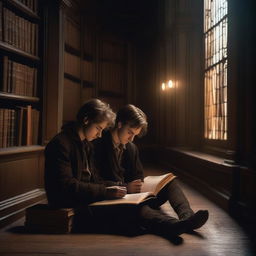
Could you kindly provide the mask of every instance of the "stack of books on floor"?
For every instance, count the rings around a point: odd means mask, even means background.
[[[67,233],[71,232],[74,213],[74,210],[71,208],[64,208],[56,209],[50,207],[46,204],[38,204],[33,206],[26,209],[26,213],[25,226],[28,230],[32,232],[45,233]]]

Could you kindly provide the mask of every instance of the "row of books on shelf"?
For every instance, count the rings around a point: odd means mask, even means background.
[[[37,69],[33,67],[29,67],[29,66],[18,63],[9,59],[8,56],[3,56],[3,81],[0,87],[0,90],[4,92],[18,94],[16,95],[21,95],[34,97],[37,96]]]
[[[38,0],[18,0],[18,1],[30,9],[34,12],[36,13],[38,9]]]
[[[39,110],[34,109],[29,105],[25,107],[17,107],[14,109],[0,108],[0,147],[2,148],[16,146],[34,145],[38,144],[39,117]]]
[[[2,7],[2,3],[0,1],[0,40],[28,53],[34,55],[38,55],[38,51],[37,47],[38,43],[38,24],[33,23],[24,18],[17,15],[9,9]]]

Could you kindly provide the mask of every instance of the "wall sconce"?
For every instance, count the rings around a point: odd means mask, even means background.
[[[162,83],[161,86],[162,91],[166,91],[164,90],[174,88],[174,82],[171,80],[170,79],[167,83],[167,86],[165,82]]]
[[[174,86],[173,87],[173,82],[174,81],[170,80],[168,82],[168,88],[173,88]]]

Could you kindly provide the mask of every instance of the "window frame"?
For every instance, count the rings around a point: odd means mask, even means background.
[[[231,26],[232,22],[230,12],[230,2],[231,1],[227,0],[227,14],[224,16],[227,17],[227,72],[227,140],[213,139],[205,138],[205,84],[206,64],[205,66],[206,58],[206,49],[205,34],[206,36],[205,27],[205,0],[203,2],[203,50],[202,81],[202,86],[203,90],[202,97],[203,97],[202,104],[202,124],[201,143],[202,143],[201,147],[204,152],[226,158],[233,159],[235,156],[235,146],[237,142],[235,140],[235,134],[237,133],[236,120],[234,117],[237,110],[236,106],[237,106],[236,92],[234,89],[235,81],[233,76],[235,68],[234,69],[235,64],[232,64],[234,60],[233,56],[231,54],[231,48],[232,34],[233,30]]]

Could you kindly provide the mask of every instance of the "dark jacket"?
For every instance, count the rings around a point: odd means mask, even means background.
[[[92,150],[90,142],[82,142],[76,131],[74,124],[65,127],[63,131],[56,135],[47,145],[45,151],[45,187],[49,204],[58,207],[75,207],[81,205],[85,205],[91,202],[97,201],[105,199],[106,190],[105,185],[101,183],[93,166],[92,161]]]
[[[144,177],[143,172],[143,168],[139,158],[139,155],[137,147],[134,143],[129,142],[124,150],[121,162],[119,165],[117,158],[114,147],[111,133],[108,131],[103,134],[101,139],[94,141],[95,157],[95,163],[100,175],[104,180],[108,180],[112,181],[117,182],[121,185],[125,185],[130,182],[136,179],[143,179]]]

